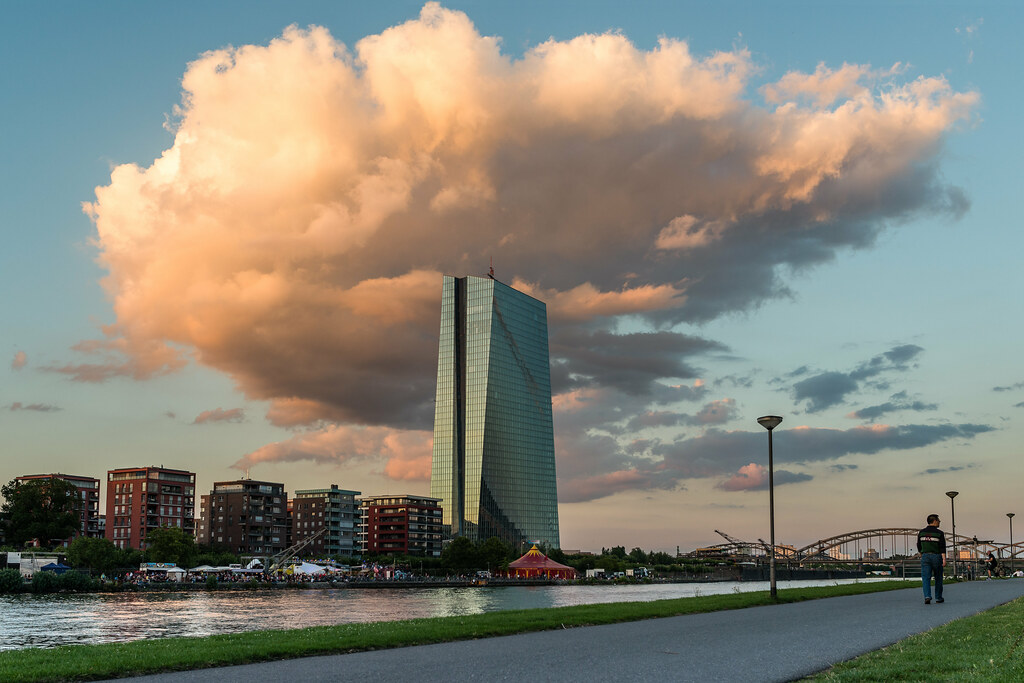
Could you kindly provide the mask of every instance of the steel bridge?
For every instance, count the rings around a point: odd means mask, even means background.
[[[792,562],[846,562],[883,561],[897,557],[906,558],[917,555],[916,544],[918,528],[889,527],[848,532],[816,541],[801,548],[776,544],[776,557]],[[1012,555],[1016,565],[1024,558],[1024,542],[1013,543],[1012,549],[1009,544],[956,534],[955,543],[958,553],[957,561],[973,561],[986,556],[991,551],[1005,563]],[[724,556],[761,559],[769,555],[772,546],[760,538],[755,542],[743,541],[716,530],[728,542],[699,548],[686,555],[693,557]],[[953,534],[947,532],[947,545],[951,556],[954,543]]]

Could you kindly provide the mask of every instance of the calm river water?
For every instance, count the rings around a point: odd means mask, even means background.
[[[630,601],[649,601],[690,596],[768,590],[768,582],[724,582],[718,583],[637,585],[633,586],[540,586],[465,588],[379,589],[333,589],[150,593],[75,594],[54,595],[0,595],[0,650],[182,636],[202,636],[220,633],[270,629],[286,629],[320,625],[473,614],[505,610]],[[779,581],[780,588],[880,580],[884,579],[816,581]]]

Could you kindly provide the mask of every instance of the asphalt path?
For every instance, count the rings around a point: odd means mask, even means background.
[[[322,656],[140,677],[132,681],[151,683],[290,681],[390,680],[413,681],[656,681],[789,681],[821,671],[837,663],[944,624],[1003,604],[1024,595],[1024,578],[946,585],[943,604],[924,605],[920,584],[901,590],[600,626],[573,628],[476,640],[339,655]]]

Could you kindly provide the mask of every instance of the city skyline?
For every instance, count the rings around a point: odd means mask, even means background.
[[[548,304],[561,546],[593,550],[612,545],[668,550],[714,544],[716,527],[747,541],[767,534],[766,435],[755,418],[772,413],[786,418],[775,432],[776,541],[798,546],[851,529],[921,525],[927,513],[949,514],[945,490],[956,489],[957,532],[1000,540],[1020,498],[1014,488],[1024,412],[1024,372],[1017,361],[1021,236],[1014,204],[1023,155],[1014,78],[1021,9],[1008,4],[944,5],[741,3],[712,8],[663,3],[573,5],[397,2],[376,8],[256,2],[162,8],[123,4],[7,7],[1,83],[10,104],[0,113],[4,219],[0,479],[52,472],[98,477],[115,468],[161,465],[196,472],[199,491],[246,473],[297,490],[334,484],[371,495],[428,495],[441,274],[483,276],[492,259],[498,279]]]

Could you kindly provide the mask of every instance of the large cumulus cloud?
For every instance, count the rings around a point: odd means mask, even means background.
[[[249,397],[272,401],[268,417],[279,425],[349,425],[423,433],[431,421],[441,273],[482,273],[493,256],[498,277],[549,301],[556,379],[564,392],[605,386],[632,396],[657,394],[656,378],[693,378],[689,357],[716,349],[716,344],[667,330],[674,323],[708,320],[785,293],[777,271],[827,262],[839,249],[868,247],[883,227],[917,212],[960,212],[967,202],[958,190],[944,185],[937,169],[943,138],[976,104],[977,94],[953,92],[943,78],[903,79],[858,65],[790,74],[758,91],[751,79],[759,68],[743,48],[696,56],[683,41],[665,38],[647,52],[616,33],[545,42],[515,59],[502,52],[499,38],[481,36],[466,15],[428,3],[417,18],[346,47],[321,27],[289,28],[271,43],[210,51],[189,65],[182,81],[184,96],[175,113],[173,145],[150,165],[120,164],[85,208],[95,222],[100,261],[117,318],[101,338],[78,346],[98,359],[54,368],[86,382],[126,375],[141,379],[176,370],[190,359],[229,374]],[[296,451],[318,459],[342,435],[328,428],[315,448],[299,443]],[[249,456],[250,465],[281,451],[272,449]]]

